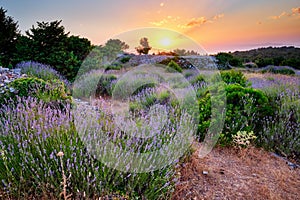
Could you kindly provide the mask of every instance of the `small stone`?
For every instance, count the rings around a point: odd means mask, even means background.
[[[202,171],[203,175],[208,175],[208,171],[203,171],[203,173]]]
[[[11,93],[15,92],[15,89],[13,88],[9,88],[9,89]]]
[[[5,81],[4,79],[4,83],[8,84],[9,83],[12,81],[6,79]]]

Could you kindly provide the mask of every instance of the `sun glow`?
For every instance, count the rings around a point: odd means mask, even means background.
[[[160,40],[160,44],[165,47],[167,47],[171,45],[172,44],[172,40],[171,42],[170,38],[164,38]]]

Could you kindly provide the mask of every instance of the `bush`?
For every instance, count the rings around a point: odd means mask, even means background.
[[[76,79],[73,85],[73,97],[78,98],[89,98],[92,96],[111,96],[114,86],[114,82],[117,78],[116,76],[107,74],[104,74],[102,70],[94,70],[82,76],[77,80]]]
[[[236,84],[235,84],[225,86],[226,96],[226,114],[224,128],[220,140],[220,144],[228,144],[232,142],[233,135],[240,131],[251,131],[258,132],[262,128],[262,124],[261,119],[266,116],[270,115],[272,111],[267,98],[262,91],[250,88],[245,88],[241,86]],[[202,141],[206,133],[211,122],[211,96],[208,89],[199,100],[199,118],[198,135]]]
[[[299,96],[300,94],[298,90],[286,85],[285,87],[281,88],[279,87],[266,89],[265,93],[269,99],[271,105],[273,110],[274,110],[274,114],[262,118],[263,126],[259,132],[259,144],[269,150],[275,151],[277,153],[300,161],[300,139],[299,135],[300,131],[300,103]]]
[[[182,73],[183,70],[182,69],[177,63],[172,60],[168,63],[166,70],[168,72],[173,72],[178,71],[176,72]]]
[[[198,85],[203,83],[204,81],[205,83],[205,79],[203,75],[198,75],[189,82],[193,85]]]
[[[128,61],[132,58],[129,56],[124,56],[126,57],[122,57],[120,61],[120,62],[124,64],[125,63],[130,62]]]
[[[113,65],[106,66],[105,69],[106,70],[120,70],[122,66],[117,64],[111,64]]]
[[[112,94],[114,87],[114,81],[118,79],[117,78],[116,76],[111,74],[107,75],[106,74],[102,76],[101,77],[98,83],[96,90],[96,96],[112,96]]]
[[[262,70],[262,73],[272,73],[277,74],[290,75],[294,75],[295,73],[295,71],[293,69],[285,67],[281,67],[269,66]]]
[[[31,76],[39,78],[45,80],[45,81],[57,79],[64,81],[66,84],[67,82],[67,80],[55,70],[51,67],[49,65],[45,65],[37,62],[32,61],[28,61],[26,62],[22,62],[17,64],[16,67],[21,69],[21,73],[28,74],[26,75]]]
[[[70,100],[70,96],[68,96],[68,91],[65,85],[62,81],[56,79],[47,81],[34,77],[23,77],[25,78],[20,78],[13,81],[13,82],[9,83],[8,87],[14,89],[14,92],[8,91],[4,92],[6,93],[0,97],[0,102],[4,102],[10,100],[8,99],[16,100],[18,96],[19,97],[34,97],[44,101],[44,102],[49,103],[54,103],[58,101],[68,101]]]
[[[242,72],[241,71],[231,70],[229,71],[221,71],[221,76],[224,82],[228,84],[238,84],[244,87],[246,86],[246,78]]]
[[[125,133],[115,127],[110,116],[102,113],[89,113],[84,106],[78,106],[75,112],[70,105],[66,105],[65,112],[49,107],[45,103],[34,98],[28,98],[19,98],[15,104],[7,104],[4,108],[0,108],[0,127],[1,131],[0,140],[0,176],[2,187],[1,194],[4,199],[43,199],[44,197],[56,199],[61,198],[63,170],[67,178],[66,194],[72,194],[73,199],[96,199],[113,194],[131,199],[168,199],[175,184],[175,168],[176,162],[155,171],[139,173],[135,172],[122,172],[113,167],[108,167],[87,150],[82,138],[96,138],[90,142],[96,142],[98,147],[104,146],[104,144],[113,143],[114,152],[119,147],[133,151],[139,151],[141,147],[146,151],[156,151],[167,140],[174,135],[175,126],[181,127],[179,123],[173,124],[167,120],[165,128],[153,139],[149,140],[137,137],[126,137]],[[101,123],[94,124],[97,131],[95,132],[87,125],[95,120],[95,116]],[[158,121],[151,121],[148,127],[152,132],[156,130]],[[117,154],[117,159],[124,159],[124,154]],[[179,117],[174,122],[187,121]],[[63,152],[63,156],[59,157],[58,152]],[[74,120],[79,122],[75,128]],[[170,110],[169,114],[175,112]],[[154,159],[153,163],[158,161]]]

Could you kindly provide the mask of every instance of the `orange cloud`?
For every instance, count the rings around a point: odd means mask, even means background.
[[[292,8],[292,15],[300,15],[300,7],[296,8]]]
[[[285,12],[282,12],[280,15],[276,16],[271,16],[270,19],[277,20],[283,17],[289,15]]]
[[[296,7],[298,8],[293,8],[292,7],[291,12],[287,13],[288,12],[282,12],[280,15],[276,16],[270,16],[270,19],[276,20],[280,19],[284,17],[288,17],[297,16],[299,19],[300,15],[300,7]]]
[[[172,27],[176,27],[180,29],[188,29],[200,26],[206,23],[211,23],[224,17],[224,14],[219,14],[217,15],[216,15],[210,20],[203,16],[197,18],[185,19],[185,20],[178,16],[168,16],[160,21],[152,22],[149,23],[156,26],[160,26],[164,25]]]
[[[201,25],[207,22],[207,19],[204,17],[200,17],[198,18],[193,18],[185,25],[188,27],[196,26]]]

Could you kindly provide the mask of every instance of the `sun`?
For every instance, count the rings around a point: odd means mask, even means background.
[[[172,41],[171,42],[170,38],[163,38],[160,40],[160,44],[165,47],[167,47],[171,45]]]

